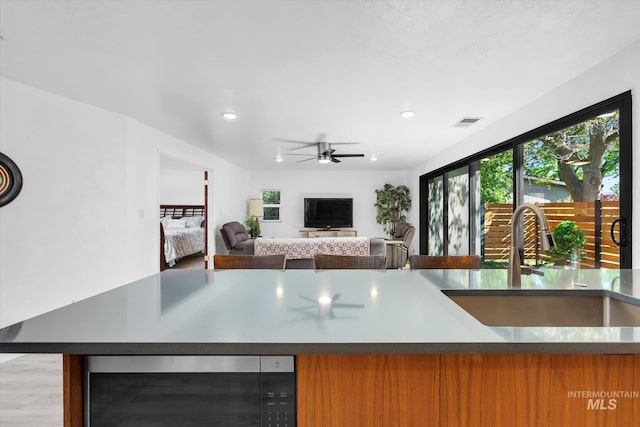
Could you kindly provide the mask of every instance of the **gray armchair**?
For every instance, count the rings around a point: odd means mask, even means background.
[[[234,220],[233,222],[225,223],[220,230],[223,241],[229,254],[246,254],[253,253],[253,246],[254,240],[250,238],[243,224]]]
[[[387,268],[393,268],[395,269],[404,267],[407,263],[409,255],[409,249],[417,229],[412,225],[408,223],[398,225],[394,237],[395,240],[402,240],[401,244],[388,245],[387,250]]]

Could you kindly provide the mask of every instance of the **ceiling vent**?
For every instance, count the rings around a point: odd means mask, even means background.
[[[475,123],[481,119],[480,117],[466,117],[461,120],[455,124],[454,123],[454,127],[468,127]]]

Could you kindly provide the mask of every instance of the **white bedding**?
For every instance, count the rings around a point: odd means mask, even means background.
[[[176,228],[164,227],[165,243],[164,248],[165,260],[169,266],[173,266],[177,260],[189,255],[204,251],[204,227],[194,227]]]

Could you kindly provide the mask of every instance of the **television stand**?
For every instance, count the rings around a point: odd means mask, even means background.
[[[308,229],[300,230],[301,233],[305,233],[307,238],[312,237],[319,237],[324,234],[335,234],[337,238],[341,233],[352,233],[354,237],[357,237],[357,229],[334,229]],[[314,234],[311,237],[310,234]]]

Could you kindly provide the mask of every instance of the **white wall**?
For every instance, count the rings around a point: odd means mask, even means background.
[[[375,190],[383,187],[386,182],[395,185],[407,185],[406,175],[405,171],[342,171],[329,170],[303,172],[297,171],[277,172],[259,171],[251,173],[250,190],[250,197],[260,197],[260,190],[277,189],[281,190],[281,223],[261,223],[261,231],[264,236],[287,237],[304,237],[299,231],[304,228],[303,201],[304,197],[346,197],[354,199],[354,228],[358,230],[358,236],[376,237],[385,236],[382,226],[376,223],[376,210],[373,206],[376,200],[375,195]],[[248,197],[245,201],[245,217],[248,213]]]
[[[204,201],[203,187],[204,171],[183,170],[169,169],[164,167],[161,159],[160,170],[160,194],[159,196],[160,204],[171,204],[202,205]]]
[[[624,92],[631,90],[633,99],[633,164],[640,162],[640,152],[637,147],[640,140],[638,136],[640,129],[640,105],[638,105],[638,95],[640,91],[640,40],[600,64],[586,71],[576,78],[554,89],[526,106],[495,122],[441,154],[430,159],[423,164],[409,172],[408,178],[413,196],[412,216],[417,220],[419,213],[419,179],[421,175],[519,135],[579,110]],[[632,240],[640,243],[640,213],[637,209],[633,214],[634,226]],[[640,174],[634,172],[633,181],[633,198],[637,203],[640,199]],[[640,251],[636,248],[633,254],[633,267],[637,269],[640,265]]]
[[[158,219],[159,158],[162,153],[202,166],[202,170],[210,170],[212,202],[210,229],[213,234],[222,223],[246,215],[244,199],[237,194],[249,194],[245,170],[132,119],[5,79],[0,77],[0,150],[15,161],[22,171],[24,183],[21,193],[12,203],[0,208],[0,327],[10,324],[154,273],[158,271],[159,234]],[[228,175],[234,177],[232,189],[227,179]]]

